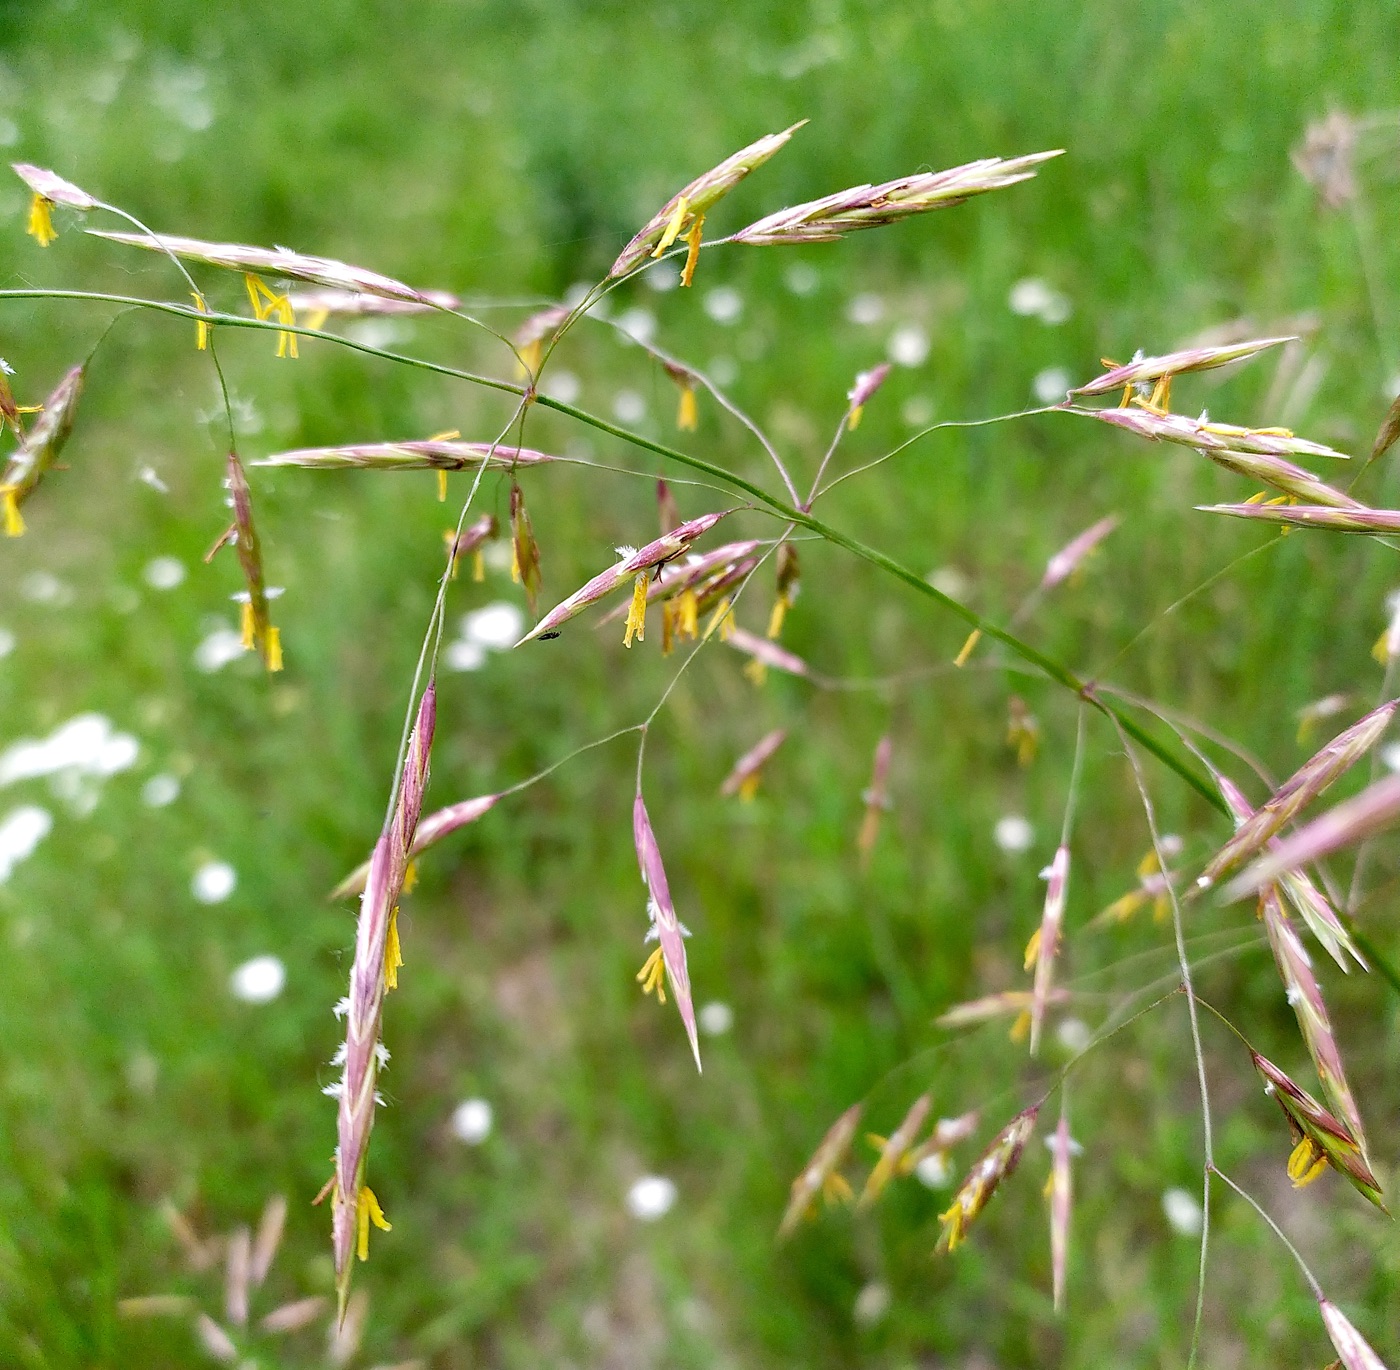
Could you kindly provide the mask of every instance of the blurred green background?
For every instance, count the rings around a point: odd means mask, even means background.
[[[881,1133],[926,1089],[939,1116],[984,1110],[953,1171],[1051,1078],[1082,1028],[1053,1033],[1039,1065],[996,1024],[959,1036],[932,1021],[959,999],[1028,983],[1019,966],[1065,809],[1077,705],[986,646],[957,674],[958,621],[837,551],[802,545],[803,592],[783,640],[840,689],[773,675],[756,690],[729,649],[706,649],[674,688],[649,737],[643,783],[689,943],[697,1003],[720,1006],[698,1081],[675,1013],[636,991],[646,913],[629,834],[636,737],[585,753],[434,852],[402,914],[405,970],[386,1011],[387,1070],[369,1176],[393,1223],[356,1276],[370,1303],[357,1365],[670,1367],[1180,1365],[1190,1337],[1198,1240],[1169,1222],[1163,1193],[1200,1190],[1200,1112],[1182,1001],[1172,999],[1085,1060],[1069,1089],[1078,1185],[1067,1314],[1051,1310],[1041,1139],[954,1258],[930,1256],[950,1192],[902,1178],[869,1216],[833,1210],[777,1246],[788,1186],[836,1115],[857,1099]],[[686,180],[764,132],[813,121],[710,218],[718,234],[782,205],[920,169],[1063,146],[1035,181],[922,220],[819,248],[707,251],[689,292],[630,283],[610,296],[611,318],[723,378],[809,481],[859,371],[891,356],[900,364],[836,457],[840,470],[874,459],[936,420],[1014,412],[1140,347],[1161,352],[1213,329],[1304,338],[1246,369],[1178,382],[1175,405],[1366,451],[1400,369],[1400,18],[1387,3],[736,3],[60,4],[0,3],[0,144],[175,233],[315,251],[471,297],[500,328],[605,271],[622,243]],[[0,1363],[18,1366],[187,1366],[204,1358],[188,1319],[123,1319],[120,1299],[173,1292],[222,1317],[220,1277],[191,1269],[165,1215],[176,1209],[205,1237],[254,1220],[272,1193],[292,1199],[285,1245],[253,1312],[329,1289],[328,1215],[308,1204],[330,1170],[332,1067],[354,915],[324,895],[375,838],[449,518],[428,475],[251,473],[286,671],[218,659],[241,581],[229,553],[201,562],[223,525],[223,432],[211,370],[184,322],[133,313],[99,347],[67,463],[26,506],[29,534],[0,544],[0,745],[47,737],[75,716],[99,714],[140,749],[116,774],[4,778],[0,817],[38,805],[53,829],[0,886]],[[1061,545],[1108,512],[1123,520],[1080,579],[1054,593],[1023,631],[1072,667],[1205,719],[1284,775],[1301,760],[1296,711],[1339,691],[1350,722],[1381,688],[1371,649],[1397,577],[1389,547],[1210,521],[1191,507],[1252,492],[1196,457],[1055,415],[930,435],[822,502],[822,516],[1005,620]],[[576,624],[561,639],[443,672],[430,808],[514,783],[652,710],[681,660]],[[316,342],[277,362],[268,334],[220,332],[244,458],[299,445],[499,431],[507,400]],[[1263,1198],[1383,1355],[1400,1320],[1400,1247],[1390,1226],[1333,1177],[1295,1194],[1283,1174],[1289,1139],[1234,1037],[1206,1024],[1220,1162]],[[1079,930],[1133,883],[1149,837],[1117,740],[1100,719],[1089,726],[1062,972],[1090,1029],[1174,984],[1170,930],[1143,913],[1124,928]],[[656,527],[655,457],[554,414],[533,412],[526,442],[626,470],[556,466],[525,479],[550,604]],[[1220,1199],[1206,1301],[1204,1364],[1247,1367],[1331,1359],[1316,1309],[1288,1255],[1240,1202]],[[624,334],[587,321],[557,351],[547,388],[777,488],[753,439],[703,398],[698,433],[675,433],[675,386]],[[1292,1018],[1247,907],[1190,913],[1203,993],[1298,1079],[1311,1079]],[[23,236],[25,193],[0,187],[4,282],[186,298],[166,263],[81,237],[70,216],[47,252]],[[1396,1161],[1397,1001],[1377,976],[1342,976],[1317,959],[1384,1178]],[[113,317],[102,304],[0,301],[0,345],[22,402],[37,402]],[[510,354],[486,333],[436,319],[358,326],[360,339],[511,378]],[[1336,109],[1361,118],[1354,195],[1330,210],[1289,161],[1309,126]],[[1177,779],[1151,771],[1161,821],[1201,858],[1223,826]],[[874,746],[893,736],[892,810],[864,875],[854,852]],[[718,797],[733,759],[773,726],[791,730],[752,806]],[[1373,865],[1360,915],[1375,943],[1399,960],[1392,850]],[[328,1364],[323,1322],[284,1339],[250,1334],[243,1354],[266,1367]],[[523,597],[501,568],[453,585],[448,619]],[[230,977],[258,956],[281,961],[286,987],[265,1004],[239,999]],[[1004,739],[1013,694],[1040,720],[1041,755],[1023,770]],[[676,1185],[670,1212],[639,1222],[625,1198],[646,1174]],[[486,1100],[494,1126],[477,1146],[455,1135],[454,1109]],[[738,610],[760,632],[772,597],[768,569]],[[1029,821],[1030,848],[1003,851],[993,832],[1008,815]],[[202,272],[211,302],[240,309],[241,281]],[[729,501],[676,482],[687,517]],[[772,520],[742,514],[728,536],[775,536]],[[1388,462],[1365,492],[1392,505],[1399,494]],[[489,479],[478,502],[503,517],[508,487]]]

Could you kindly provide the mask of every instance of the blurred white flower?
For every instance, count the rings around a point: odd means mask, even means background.
[[[965,598],[971,587],[969,579],[961,569],[954,565],[946,565],[930,571],[926,578],[929,584],[950,598],[961,600]]]
[[[885,1283],[873,1282],[866,1285],[859,1291],[853,1307],[853,1319],[858,1325],[866,1327],[872,1326],[882,1320],[888,1312],[892,1301],[891,1291]]]
[[[0,115],[0,146],[9,147],[17,143],[20,136],[20,130],[13,120]]]
[[[1056,1033],[1058,1041],[1068,1050],[1075,1053],[1085,1051],[1092,1041],[1092,1032],[1088,1025],[1078,1018],[1066,1017],[1059,1025]]]
[[[253,958],[236,968],[230,978],[230,988],[235,997],[248,1003],[263,1004],[275,999],[283,990],[286,978],[285,966],[279,958],[273,955],[265,954]]]
[[[1007,815],[997,821],[994,830],[994,839],[997,846],[1003,851],[1009,854],[1020,854],[1028,850],[1034,841],[1034,830],[1026,818],[1019,815]]]
[[[76,779],[82,777],[105,778],[127,769],[134,764],[139,754],[139,744],[131,734],[114,732],[111,721],[101,714],[90,713],[76,716],[58,727],[46,738],[40,740],[22,739],[0,753],[0,786],[31,778],[70,774]]]
[[[1040,278],[1032,277],[1022,279],[1014,284],[1008,296],[1008,305],[1012,312],[1023,317],[1036,317],[1044,324],[1053,326],[1065,323],[1072,314],[1072,307],[1068,298]]]
[[[927,331],[917,324],[907,324],[899,327],[890,336],[887,346],[887,354],[892,362],[898,365],[911,368],[921,366],[926,360],[930,351],[930,340]]]
[[[0,822],[0,883],[7,881],[15,866],[28,857],[52,828],[52,815],[46,810],[36,805],[24,805],[10,811]]]
[[[1065,399],[1068,391],[1073,382],[1073,378],[1067,369],[1060,367],[1049,367],[1037,373],[1032,382],[1032,389],[1036,399],[1044,405],[1056,404]]]
[[[713,288],[705,295],[704,308],[708,316],[716,322],[726,326],[737,322],[743,311],[743,298],[735,288],[728,286],[721,286]]]
[[[55,607],[63,607],[72,602],[73,596],[72,588],[49,572],[43,571],[34,571],[21,580],[19,587],[21,595],[32,602],[51,605]]]
[[[192,894],[201,903],[212,904],[224,901],[232,894],[237,882],[236,872],[230,864],[220,861],[210,861],[201,865],[195,872],[191,885]]]
[[[17,640],[15,634],[7,628],[0,627],[0,658],[7,656],[13,651]]]
[[[466,614],[461,621],[462,639],[490,650],[505,650],[511,648],[522,634],[524,627],[524,615],[517,605],[507,601],[499,601]]]
[[[928,426],[934,419],[936,408],[933,398],[927,395],[915,395],[908,398],[901,408],[901,419],[908,427],[921,428]]]
[[[239,632],[225,626],[215,629],[200,642],[194,653],[194,661],[197,668],[204,673],[215,672],[243,655],[244,649],[242,638]]]
[[[450,1125],[454,1136],[465,1144],[475,1146],[485,1141],[492,1131],[494,1116],[491,1104],[483,1098],[470,1098],[459,1104],[453,1111]]]
[[[784,273],[784,282],[790,292],[798,296],[809,296],[816,290],[820,282],[819,270],[807,262],[798,262],[789,266]]]
[[[164,494],[169,494],[169,487],[152,466],[145,465],[138,470],[136,478],[158,492]]]
[[[640,422],[646,417],[647,409],[646,400],[638,391],[623,388],[614,395],[612,407],[613,416],[621,424],[635,424]]]
[[[706,1035],[715,1036],[723,1035],[732,1029],[733,1022],[733,1011],[728,1004],[718,1001],[711,1001],[702,1006],[697,1016],[698,1026]]]
[[[1400,743],[1391,743],[1380,750],[1380,757],[1384,765],[1391,771],[1400,771]]]
[[[179,796],[181,786],[178,777],[168,773],[160,773],[147,780],[141,791],[142,802],[152,808],[166,807]]]
[[[884,300],[877,294],[866,292],[857,295],[850,300],[847,311],[849,321],[858,325],[871,326],[882,321],[885,316],[886,309]]]
[[[952,1180],[952,1172],[946,1152],[936,1151],[921,1158],[915,1166],[915,1175],[926,1188],[935,1190],[947,1188]]]
[[[143,570],[143,577],[147,584],[156,590],[167,590],[178,587],[186,577],[186,569],[183,563],[173,556],[161,556],[150,561]]]
[[[562,369],[551,368],[545,370],[539,386],[541,393],[564,404],[575,404],[580,397],[582,389],[581,382],[575,373]]]
[[[1162,1208],[1168,1223],[1172,1230],[1182,1236],[1193,1237],[1199,1236],[1203,1223],[1202,1203],[1194,1194],[1182,1188],[1172,1187],[1163,1192],[1162,1199]]]
[[[740,372],[736,360],[730,356],[722,354],[711,358],[706,369],[710,378],[716,386],[727,387],[732,385],[738,380]]]
[[[377,317],[373,317],[356,321],[345,328],[346,336],[365,346],[381,349],[388,349],[409,340],[413,334],[412,325],[399,320]]]
[[[648,268],[641,279],[653,290],[660,293],[668,292],[679,286],[681,271],[675,263],[667,261],[658,261]]]
[[[653,338],[656,331],[657,323],[655,315],[645,308],[635,307],[626,311],[617,318],[616,326],[625,337],[640,344],[648,344]]]
[[[447,669],[460,672],[474,671],[483,668],[487,658],[487,651],[479,642],[458,639],[450,642],[444,647],[442,658]]]
[[[665,1215],[673,1206],[677,1197],[677,1188],[671,1180],[665,1177],[652,1175],[640,1178],[628,1190],[625,1201],[627,1208],[631,1215],[641,1221],[654,1221]]]

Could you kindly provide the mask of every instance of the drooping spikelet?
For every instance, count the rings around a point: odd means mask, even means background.
[[[644,885],[648,891],[648,912],[651,924],[645,941],[655,941],[657,945],[637,977],[646,991],[657,990],[660,1001],[664,1002],[663,980],[671,989],[699,1071],[701,1066],[695,1017],[688,974],[685,939],[690,934],[677,917],[660,852],[640,790],[635,797],[633,812],[634,842]]]

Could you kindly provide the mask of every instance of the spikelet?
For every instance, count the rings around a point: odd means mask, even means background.
[[[1253,1064],[1265,1082],[1265,1092],[1275,1098],[1285,1114],[1295,1145],[1288,1163],[1288,1173],[1296,1188],[1311,1183],[1326,1165],[1330,1165],[1346,1178],[1361,1194],[1383,1211],[1388,1211],[1383,1202],[1379,1184],[1366,1161],[1361,1147],[1343,1123],[1292,1081],[1282,1070],[1256,1052],[1250,1051]]]
[[[886,380],[892,368],[890,363],[882,363],[869,370],[858,373],[851,389],[848,393],[848,410],[846,416],[846,426],[849,431],[854,431],[858,426],[862,416],[864,407]]]
[[[1296,868],[1279,872],[1277,879],[1278,887],[1305,922],[1314,936],[1344,972],[1349,972],[1347,952],[1363,970],[1369,970],[1369,966],[1326,898],[1304,871]],[[1213,777],[1238,827],[1253,817],[1254,811],[1240,790],[1226,777],[1216,772]],[[1269,838],[1269,851],[1277,851],[1281,845],[1279,838]]]
[[[430,469],[451,471],[488,466],[493,469],[510,469],[553,462],[558,458],[537,451],[488,443],[474,443],[446,440],[424,440],[392,443],[362,444],[292,450],[270,455],[251,463],[260,467],[298,467],[317,470],[362,469],[398,471]]]
[[[701,516],[682,524],[638,550],[619,549],[623,554],[614,566],[594,577],[548,612],[520,640],[517,646],[554,630],[585,609],[627,584],[635,582],[638,575],[682,555],[694,541],[712,529],[729,511],[722,511]],[[649,586],[642,589],[643,605],[649,595]]]
[[[366,1183],[368,1150],[377,1102],[376,1082],[381,1062],[380,1042],[390,924],[397,908],[421,814],[436,719],[436,686],[431,677],[419,704],[393,809],[374,849],[359,912],[345,1017],[346,1033],[343,1073],[336,1089],[338,1097],[337,1143],[331,1201],[336,1284],[340,1316],[344,1319],[354,1258],[365,1250],[368,1221],[384,1227],[382,1211]]]
[[[734,235],[734,241],[755,245],[769,245],[835,241],[853,231],[884,226],[914,215],[961,204],[969,198],[1032,178],[1038,165],[1062,153],[1056,150],[1007,159],[987,158],[944,171],[907,176],[878,185],[865,184],[837,192],[821,199],[785,208],[756,221]]]
[[[968,1173],[949,1208],[940,1217],[943,1227],[937,1246],[938,1250],[953,1251],[965,1237],[967,1230],[989,1203],[1000,1183],[1014,1172],[1034,1128],[1040,1107],[1037,1103],[1016,1116],[998,1135]]]
[[[231,449],[228,455],[226,483],[234,508],[236,536],[235,548],[247,587],[243,608],[243,644],[246,649],[256,649],[269,673],[282,670],[282,653],[279,630],[271,624],[259,542],[252,514],[251,496],[245,472],[236,452]]]
[[[958,1004],[947,1010],[935,1019],[936,1025],[945,1028],[955,1028],[979,1024],[1000,1017],[1011,1016],[1024,1017],[1028,1028],[1033,995],[1031,991],[1014,990],[997,992]],[[1046,1005],[1060,1005],[1070,1001],[1069,991],[1053,986],[1046,994]]]
[[[1052,1168],[1046,1191],[1049,1207],[1052,1262],[1053,1301],[1056,1311],[1063,1311],[1067,1272],[1069,1230],[1073,1198],[1071,1160],[1074,1144],[1069,1134],[1067,1113],[1062,1109],[1056,1132],[1051,1140]]]
[[[648,912],[651,924],[646,941],[657,941],[657,946],[638,977],[647,990],[656,989],[663,1003],[662,972],[673,994],[699,1071],[701,1064],[684,940],[690,934],[679,921],[671,896],[661,856],[640,790],[635,797],[633,812],[634,841],[643,882],[648,891]]]
[[[1233,838],[1225,844],[1207,866],[1197,883],[1206,888],[1227,871],[1264,848],[1269,839],[1294,818],[1299,811],[1322,793],[1373,746],[1385,732],[1399,701],[1390,701],[1376,709],[1337,736],[1300,767],[1253,815],[1240,824]]]
[[[792,1183],[789,1201],[778,1231],[778,1240],[785,1240],[795,1231],[802,1219],[810,1213],[818,1196],[823,1194],[829,1203],[849,1199],[852,1190],[838,1170],[855,1136],[863,1107],[857,1103],[842,1113],[822,1139],[812,1157]]]
[[[1286,993],[1329,1104],[1348,1129],[1365,1159],[1367,1146],[1360,1112],[1347,1080],[1328,1011],[1309,959],[1276,894],[1269,890],[1260,899],[1260,910],[1270,944]]]
[[[412,860],[450,834],[475,822],[491,810],[503,796],[499,794],[490,794],[469,799],[443,808],[423,818],[418,823],[407,855]],[[334,901],[363,893],[372,862],[366,861],[349,874],[328,896],[328,900]]]
[[[23,534],[25,524],[18,508],[29,498],[60,455],[71,433],[85,378],[85,364],[71,368],[45,402],[43,410],[6,462],[0,478],[0,511],[7,537]]]
[[[1072,390],[1071,394],[1089,396],[1108,394],[1123,390],[1135,391],[1138,387],[1158,382],[1182,374],[1207,370],[1251,358],[1268,349],[1299,340],[1291,335],[1246,341],[1222,346],[1193,348],[1154,357],[1137,357],[1129,363],[1112,367],[1100,377]]]
[[[512,579],[523,586],[530,612],[536,613],[541,577],[539,548],[534,536],[522,489],[513,481],[509,501],[512,536]]]
[[[444,532],[444,540],[448,547],[451,560],[451,575],[456,578],[458,564],[463,557],[469,556],[473,557],[473,580],[478,582],[484,579],[484,568],[481,549],[485,542],[495,538],[499,532],[498,520],[494,514],[486,514],[467,527],[458,535],[451,530]]]
[[[797,656],[769,640],[735,626],[726,634],[721,634],[729,645],[751,657],[753,661],[766,668],[771,668],[793,675],[801,677],[811,674],[807,663]]]
[[[1083,409],[1072,407],[1067,411],[1093,418],[1127,430],[1142,438],[1188,446],[1212,455],[1226,452],[1284,459],[1301,456],[1346,460],[1347,455],[1321,444],[1298,438],[1284,429],[1254,429],[1212,421],[1205,415],[1195,418],[1138,407],[1125,408]]]
[[[438,309],[437,292],[420,291],[389,277],[331,259],[294,252],[284,248],[267,249],[241,244],[216,243],[175,235],[86,230],[93,236],[125,245],[151,250],[247,275],[263,275],[304,282],[363,295],[375,296]]]
[[[51,209],[59,204],[83,213],[98,207],[98,201],[85,191],[48,169],[25,163],[13,163],[12,169],[32,192],[32,196],[26,231],[43,247],[47,247],[58,237],[52,223]]]
[[[1282,874],[1361,841],[1392,826],[1400,817],[1400,775],[1389,775],[1371,785],[1354,797],[1341,803],[1286,838],[1224,888],[1221,897],[1228,901],[1246,897],[1278,879]]]
[[[769,732],[739,759],[721,786],[721,794],[727,797],[738,796],[744,800],[751,800],[757,790],[763,768],[785,740],[787,734],[785,729],[779,728]]]
[[[1076,537],[1049,559],[1039,587],[1042,592],[1060,585],[1073,573],[1105,538],[1115,530],[1120,521],[1117,515],[1110,515],[1098,521]]]
[[[1329,1337],[1340,1358],[1340,1363],[1347,1370],[1386,1370],[1384,1363],[1361,1334],[1337,1307],[1325,1298],[1319,1300],[1320,1312]]]
[[[1048,881],[1041,923],[1027,950],[1027,969],[1034,965],[1034,981],[1030,1006],[1030,1054],[1037,1053],[1046,1010],[1049,1006],[1054,960],[1058,950],[1065,906],[1070,866],[1069,846],[1061,845],[1057,849],[1051,864],[1041,874]]]
[[[915,1100],[898,1126],[888,1139],[880,1141],[881,1155],[866,1180],[856,1204],[857,1211],[865,1211],[874,1204],[891,1178],[900,1172],[901,1164],[912,1147],[932,1106],[932,1095],[925,1093]]]
[[[1400,533],[1400,511],[1355,507],[1338,508],[1320,505],[1244,504],[1196,506],[1197,511],[1262,522],[1297,527],[1315,528],[1329,531],[1367,535]]]
[[[659,256],[683,235],[694,237],[687,263],[688,273],[692,274],[699,241],[698,229],[709,210],[741,181],[775,154],[806,121],[802,120],[779,133],[767,135],[735,153],[688,184],[665,204],[632,239],[619,255],[609,271],[609,279],[626,275],[650,256]]]

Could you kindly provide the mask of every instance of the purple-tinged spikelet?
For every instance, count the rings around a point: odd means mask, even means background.
[[[721,786],[721,794],[727,797],[736,795],[744,800],[751,800],[756,792],[760,781],[763,768],[785,740],[788,732],[780,728],[769,732],[739,759]]]
[[[11,167],[32,193],[32,197],[26,231],[43,247],[50,245],[57,235],[52,223],[51,208],[57,204],[82,212],[98,207],[98,201],[80,188],[48,169],[25,163],[14,163]]]
[[[1261,522],[1347,533],[1376,535],[1400,533],[1400,511],[1349,506],[1344,508],[1316,505],[1258,504],[1245,503],[1202,506],[1196,506],[1197,511],[1206,512]]]
[[[1286,1168],[1295,1188],[1310,1184],[1329,1165],[1341,1174],[1365,1197],[1382,1210],[1386,1211],[1378,1181],[1370,1169],[1360,1144],[1343,1123],[1296,1084],[1278,1067],[1258,1053],[1251,1050],[1253,1064],[1265,1083],[1265,1092],[1278,1102],[1284,1113],[1295,1144]]]
[[[1058,950],[1065,907],[1070,866],[1069,846],[1061,845],[1057,850],[1051,864],[1042,873],[1047,882],[1047,886],[1041,923],[1026,950],[1026,969],[1034,968],[1034,980],[1030,1006],[1030,1054],[1037,1054],[1045,1014],[1050,1001],[1054,960]]]
[[[244,274],[261,274],[318,285],[362,295],[371,295],[437,308],[436,292],[420,291],[387,276],[335,260],[294,252],[284,248],[266,249],[248,245],[210,242],[174,235],[88,230],[91,235],[121,244],[152,250]]]
[[[1067,1113],[1062,1110],[1056,1132],[1051,1140],[1052,1170],[1046,1189],[1050,1213],[1050,1231],[1052,1262],[1053,1303],[1056,1311],[1063,1311],[1067,1273],[1069,1230],[1072,1206],[1072,1183],[1071,1156],[1074,1145],[1069,1133]]]
[[[1016,1116],[998,1135],[968,1173],[949,1208],[940,1217],[943,1227],[937,1246],[938,1250],[952,1251],[962,1242],[968,1229],[989,1203],[1000,1183],[1014,1172],[1028,1141],[1033,1132],[1040,1107],[1037,1103]]]
[[[242,634],[244,649],[256,649],[269,673],[282,670],[282,651],[278,627],[271,625],[259,541],[253,519],[250,488],[241,462],[232,448],[228,454],[226,483],[234,508],[235,548],[247,587],[246,597],[242,605]]]
[[[764,136],[735,153],[688,184],[665,204],[632,239],[619,255],[609,272],[609,279],[626,275],[650,256],[658,256],[683,236],[690,247],[683,284],[688,285],[693,274],[704,218],[709,209],[753,171],[770,159],[806,121],[802,120],[779,133]]]
[[[409,852],[409,860],[413,859],[451,833],[476,821],[490,811],[501,798],[502,794],[491,794],[473,798],[448,806],[422,818],[418,823]],[[327,897],[332,901],[363,893],[370,868],[370,862],[366,861],[350,873]]]
[[[1127,430],[1142,438],[1193,447],[1204,452],[1231,452],[1283,458],[1302,456],[1347,460],[1347,455],[1318,443],[1300,439],[1283,429],[1254,429],[1212,421],[1206,416],[1195,418],[1138,407],[1084,409],[1070,406],[1065,411],[1093,418]]]
[[[735,626],[726,638],[730,646],[748,655],[757,663],[800,677],[810,674],[809,667],[801,658],[781,647],[776,643]]]
[[[1252,894],[1277,879],[1285,872],[1320,859],[1340,849],[1360,842],[1394,825],[1400,817],[1400,775],[1389,775],[1376,782],[1352,798],[1336,806],[1279,843],[1262,858],[1249,867],[1222,891],[1222,898],[1233,900]]]
[[[1039,588],[1043,591],[1056,587],[1068,578],[1106,537],[1116,529],[1120,521],[1118,515],[1110,515],[1098,521],[1071,541],[1049,559]]]
[[[353,1259],[366,1257],[369,1223],[388,1229],[377,1200],[366,1182],[368,1149],[377,1101],[376,1083],[381,1061],[380,1039],[383,1002],[387,989],[396,982],[398,963],[397,909],[422,808],[436,718],[436,686],[431,678],[421,699],[405,758],[399,792],[372,856],[358,918],[354,956],[345,1011],[346,1033],[343,1072],[338,1088],[338,1114],[334,1180],[331,1197],[336,1284],[341,1318],[345,1316]]]
[[[651,924],[646,939],[658,944],[638,976],[646,991],[656,990],[663,1003],[662,972],[673,993],[699,1071],[701,1066],[695,1017],[688,975],[685,940],[689,933],[679,921],[671,896],[661,856],[642,796],[639,790],[634,800],[633,819],[634,841],[643,882],[648,891],[648,911]]]
[[[1112,366],[1103,375],[1069,392],[1076,395],[1095,396],[1151,384],[1177,375],[1211,369],[1253,357],[1270,348],[1297,341],[1297,337],[1287,336],[1244,341],[1223,346],[1190,348],[1160,356],[1136,358],[1127,364]]]
[[[939,172],[914,174],[877,185],[859,185],[810,202],[785,208],[754,222],[734,235],[734,241],[755,245],[770,245],[834,241],[853,231],[883,226],[923,212],[956,206],[970,198],[1032,178],[1038,165],[1063,153],[1060,149],[1008,159],[988,158]]]
[[[624,554],[614,566],[594,577],[552,609],[521,638],[517,646],[555,630],[586,608],[626,585],[637,581],[638,576],[683,554],[695,540],[713,528],[730,511],[720,511],[692,519],[637,550],[622,549]],[[650,596],[650,585],[645,581],[641,586],[643,605]]]
[[[1207,866],[1198,882],[1203,888],[1211,885],[1224,873],[1261,850],[1271,838],[1377,743],[1389,724],[1399,701],[1392,700],[1382,705],[1339,734],[1305,763],[1250,817],[1241,823],[1232,839],[1224,845]]]
[[[1260,911],[1278,970],[1327,1100],[1353,1136],[1364,1158],[1367,1148],[1360,1112],[1347,1080],[1327,1008],[1309,958],[1276,893],[1272,889],[1261,896]]]
[[[1325,1298],[1319,1301],[1320,1312],[1329,1336],[1345,1370],[1386,1370],[1384,1363],[1361,1334],[1337,1307]]]

